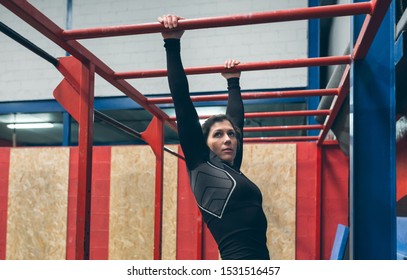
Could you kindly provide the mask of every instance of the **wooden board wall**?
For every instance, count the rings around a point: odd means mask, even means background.
[[[111,167],[110,210],[109,259],[146,260],[153,260],[154,214],[155,162],[155,157],[149,146],[121,146],[119,147],[112,147],[111,156]]]
[[[69,148],[18,148],[11,149],[9,182],[7,242],[7,259],[66,259],[67,205],[69,174]],[[109,238],[109,259],[136,259],[146,260],[153,259],[155,164],[155,157],[149,146],[117,146],[111,148]],[[246,146],[242,170],[262,190],[264,207],[268,221],[268,244],[272,259],[295,259],[295,225],[296,199],[295,195],[296,177],[296,144],[251,144]],[[162,259],[176,259],[177,239],[177,158],[169,153],[164,153],[164,174]],[[172,146],[173,151],[178,146]]]
[[[163,210],[162,217],[163,221],[162,230],[163,231],[162,238],[162,260],[172,260],[176,259],[176,246],[177,218],[177,175],[178,175],[176,167],[177,166],[178,158],[175,156],[168,153],[164,153],[164,163],[163,206]],[[168,146],[171,150],[176,151],[178,146]]]
[[[144,260],[153,259],[154,232],[155,163],[156,159],[149,146],[130,146],[126,147],[112,147],[110,218],[109,259],[139,259]],[[163,209],[162,218],[163,222],[162,229],[162,259],[176,259],[176,232],[177,174],[176,170],[177,160],[175,156],[165,153],[164,158]]]
[[[244,155],[241,171],[261,189],[263,197],[263,206],[268,222],[268,228],[267,232],[268,244],[271,259],[288,260],[295,260],[296,210],[296,144],[248,144],[244,146]]]
[[[67,200],[69,173],[69,148],[19,148],[11,150],[10,161],[7,231],[7,238],[6,259],[29,260],[42,260],[65,259],[66,247]]]

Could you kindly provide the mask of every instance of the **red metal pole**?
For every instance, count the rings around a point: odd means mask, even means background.
[[[93,64],[87,63],[89,64],[82,64],[81,82],[80,86],[79,119],[79,151],[78,174],[77,214],[76,241],[76,259],[81,260],[90,258],[90,241],[91,197],[92,158],[93,140],[93,125],[94,91],[95,68]]]
[[[242,63],[234,67],[233,71],[248,71],[265,70],[278,69],[295,68],[317,66],[325,66],[345,64],[350,64],[352,61],[350,55],[345,55],[343,56],[317,57],[318,58],[304,58],[283,60],[263,62]],[[142,78],[163,77],[167,76],[167,69],[159,69],[157,70],[145,70],[141,71],[119,72],[114,73],[114,78],[119,79],[133,79]],[[206,74],[228,72],[223,65],[218,65],[214,66],[205,66],[185,68],[185,72],[187,75]]]
[[[300,116],[325,115],[329,115],[331,111],[329,110],[301,110],[299,111],[292,111],[272,112],[267,112],[247,113],[245,114],[245,118],[258,118],[277,117],[283,117]],[[210,117],[212,115],[200,115],[199,118],[201,119],[205,119]],[[168,118],[171,120],[176,120],[175,116]]]
[[[285,137],[272,137],[244,138],[244,142],[246,143],[250,143],[269,142],[289,142],[308,141],[314,141],[318,140],[318,137],[316,136],[287,136]]]
[[[303,20],[317,18],[322,18],[346,16],[361,14],[369,14],[372,10],[372,4],[368,2],[336,5],[331,5],[284,10],[225,16],[207,18],[193,19],[187,19],[179,21],[179,29],[186,30],[232,26],[256,24],[290,21]],[[61,35],[65,40],[97,38],[106,37],[132,35],[138,34],[157,33],[165,30],[160,23],[147,23],[145,24],[140,24],[117,26],[92,28],[72,30],[64,30]]]
[[[328,115],[330,114],[330,110],[301,110],[297,111],[292,111],[272,112],[267,112],[247,113],[245,114],[245,118],[254,118],[273,117],[281,117],[302,116],[309,116],[324,115]]]
[[[297,97],[320,96],[329,96],[338,94],[338,89],[334,88],[328,89],[322,89],[300,90],[279,91],[271,92],[250,92],[242,93],[242,99],[244,100],[268,98],[288,98]],[[216,94],[212,95],[191,96],[191,100],[194,102],[219,101],[224,101],[228,99],[228,94]],[[168,104],[173,103],[172,97],[159,97],[157,98],[148,98],[147,103],[152,104]]]
[[[162,256],[162,223],[163,201],[163,192],[164,152],[164,124],[163,120],[154,117],[150,123],[145,131],[141,133],[142,139],[148,143],[152,149],[156,157],[155,187],[155,194],[154,217],[154,245],[153,252],[154,260],[160,260]]]
[[[157,129],[156,140],[155,144],[160,153],[156,155],[156,161],[155,184],[155,194],[154,233],[154,260],[162,260],[162,224],[163,202],[163,195],[164,161],[164,152],[163,148],[164,144],[164,134],[163,136],[164,129],[164,125],[163,121],[159,120],[157,124]]]
[[[293,125],[289,126],[273,126],[253,127],[247,127],[243,128],[244,132],[255,132],[274,131],[281,131],[300,130],[319,130],[324,128],[324,126],[322,125]]]

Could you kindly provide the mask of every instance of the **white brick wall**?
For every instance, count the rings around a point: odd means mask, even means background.
[[[0,101],[15,101],[24,100],[53,99],[52,91],[58,84],[62,77],[56,69],[52,65],[20,45],[10,38],[2,33],[0,33]],[[43,36],[0,4],[0,18],[2,22],[41,48],[45,50],[55,57],[62,56],[66,53],[47,38]],[[45,13],[60,26],[65,26],[66,14],[66,0],[42,1],[30,1],[40,10]]]
[[[244,62],[254,62],[307,57],[307,21],[295,21],[291,22],[220,28],[193,30],[187,31],[182,40],[182,55],[185,67],[222,64],[226,58],[237,58]],[[179,0],[175,1],[161,0],[127,0],[123,1],[101,0],[73,0],[73,29],[141,23],[155,22],[157,17],[163,14],[174,13],[189,18],[197,18],[307,7],[308,0],[273,1],[245,0]],[[32,100],[53,98],[51,93],[62,77],[52,65],[20,46],[5,35],[0,34],[0,101]],[[86,40],[79,41],[116,71],[127,71],[165,68],[165,54],[160,33],[142,35]],[[242,74],[242,89],[278,88],[283,87],[298,87],[307,85],[307,68],[246,72]],[[33,29],[2,6],[0,6],[0,20],[54,56],[64,56],[65,52]],[[65,28],[66,14],[66,0],[34,0],[29,2],[58,24],[61,28]],[[191,91],[196,92],[225,90],[225,80],[218,74],[189,76]],[[140,80],[129,80],[142,94],[169,93],[166,78],[151,78]],[[118,91],[100,78],[96,78],[95,96],[123,96]]]

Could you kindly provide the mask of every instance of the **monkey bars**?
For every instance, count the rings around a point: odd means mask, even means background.
[[[58,94],[59,101],[79,122],[79,170],[77,229],[76,242],[76,259],[89,259],[89,240],[92,155],[92,142],[93,128],[92,117],[94,113],[93,102],[93,90],[94,75],[97,74],[140,105],[155,117],[144,135],[157,157],[156,170],[156,213],[154,240],[154,259],[161,259],[161,233],[162,191],[163,125],[166,124],[176,130],[175,119],[164,113],[156,104],[171,103],[171,98],[147,98],[125,80],[128,79],[158,77],[166,76],[166,70],[161,69],[144,71],[116,72],[76,40],[83,39],[153,33],[157,33],[165,30],[160,23],[152,23],[73,30],[63,30],[26,0],[0,0],[0,3],[70,54],[70,58],[60,59],[57,68],[65,77],[56,91],[66,92],[66,95]],[[350,66],[356,61],[364,58],[390,5],[391,0],[374,0],[357,3],[323,6],[208,18],[180,20],[178,29],[187,30],[279,22],[343,16],[366,15],[364,22],[356,43],[350,55],[283,60],[277,61],[244,63],[237,66],[235,70],[244,71],[336,65],[342,64],[348,65],[338,88],[295,91],[288,91],[257,93],[243,93],[243,99],[249,99],[331,95],[336,96],[330,110],[313,110],[278,112],[246,113],[245,118],[326,115],[325,123],[321,125],[303,125],[255,128],[246,128],[246,131],[297,130],[320,130],[319,136],[274,137],[264,138],[246,138],[247,142],[315,141],[321,146],[335,119],[350,88]],[[222,65],[186,68],[187,75],[215,73],[226,71]],[[192,101],[205,101],[226,100],[228,95],[194,96]]]
[[[152,114],[162,120],[175,129],[176,127],[174,119],[169,117],[155,105],[162,103],[170,102],[170,98],[147,98],[124,80],[128,79],[158,77],[166,76],[166,69],[125,72],[115,72],[74,39],[83,39],[153,33],[161,32],[165,29],[158,23],[152,23],[73,30],[64,30],[59,27],[34,7],[25,1],[12,1],[0,0],[2,4],[75,57],[81,61],[88,61],[95,66],[95,72],[131,98]],[[355,47],[354,54],[355,58],[361,59],[368,47],[380,22],[380,13],[375,21],[373,15],[378,14],[377,10],[386,8],[386,1],[369,1],[358,3],[312,7],[238,15],[208,18],[181,20],[178,28],[183,30],[267,23],[318,18],[368,14],[373,16],[367,17],[366,24],[359,37],[360,44]],[[333,65],[346,64],[350,65],[353,59],[351,55],[339,56],[294,59],[277,61],[245,63],[237,66],[236,70],[247,71]],[[317,143],[322,144],[327,134],[347,92],[339,87],[338,89],[318,90],[311,90],[299,92],[286,92],[281,94],[282,97],[307,96],[329,95],[334,94],[340,96],[336,100],[337,106],[333,106],[331,115],[320,134]],[[225,71],[223,65],[185,68],[186,74],[191,75],[217,73]],[[225,100],[226,95],[201,96],[193,97],[193,101],[208,101]],[[264,98],[262,97],[249,94],[243,94],[244,99]],[[263,94],[265,98],[277,97],[280,93]],[[346,89],[347,83],[341,85]],[[363,42],[365,35],[368,39]],[[338,95],[343,90],[344,94]],[[362,50],[359,55],[358,49]]]

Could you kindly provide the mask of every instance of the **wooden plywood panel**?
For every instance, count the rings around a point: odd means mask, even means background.
[[[7,259],[44,260],[65,259],[66,245],[66,234],[69,161],[69,148],[32,148],[24,149],[18,148],[11,150],[10,163],[8,213],[7,238]]]
[[[166,152],[164,154],[164,181],[163,204],[163,214],[162,212],[163,224],[162,229],[163,233],[162,238],[162,260],[176,260],[176,243],[177,221],[177,176],[178,172],[177,168],[178,164],[178,157],[177,157]],[[177,151],[177,146],[175,145],[167,147],[174,151]]]
[[[268,227],[267,234],[269,251],[272,259],[290,260],[295,259],[295,228],[296,206],[296,144],[246,144],[244,147],[244,155],[243,164],[241,169],[243,173],[257,185],[261,189],[263,197],[263,206],[268,222]]]
[[[155,177],[155,157],[149,146],[123,146],[121,147],[113,147],[111,157],[111,183],[109,235],[109,259],[148,260],[153,259],[154,231],[154,199]]]

